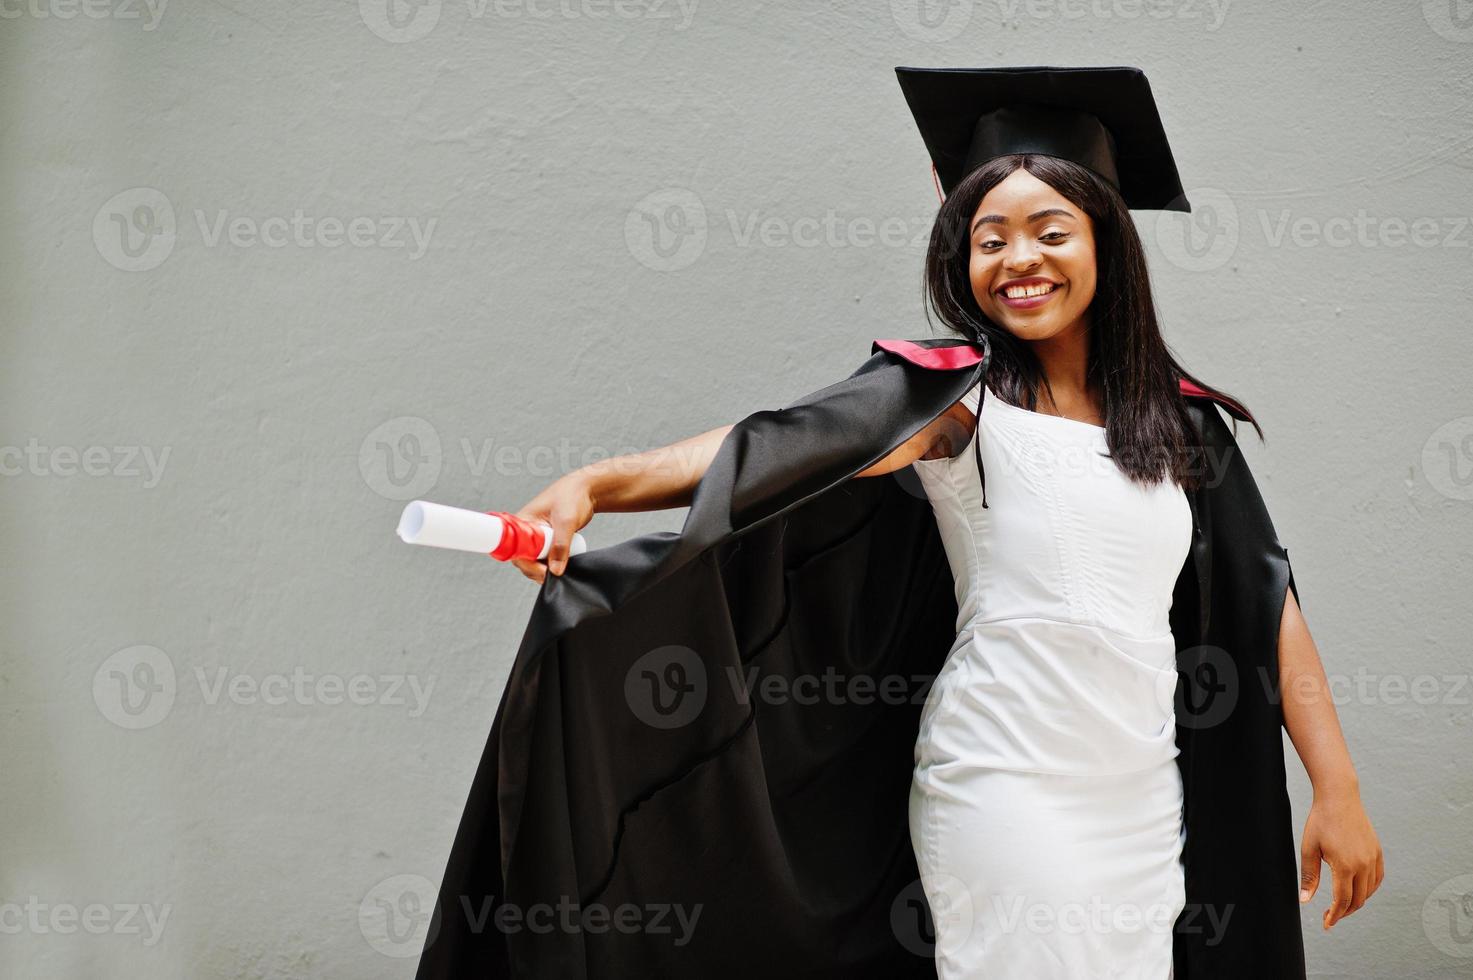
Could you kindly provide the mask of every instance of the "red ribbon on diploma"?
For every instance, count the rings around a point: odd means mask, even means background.
[[[487,511],[486,513],[499,518],[503,521],[503,532],[497,547],[488,554],[492,557],[503,561],[515,559],[537,560],[543,546],[545,531],[543,527],[507,512]]]

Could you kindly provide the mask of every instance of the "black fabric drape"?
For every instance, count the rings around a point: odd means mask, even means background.
[[[416,980],[483,978],[934,978],[929,927],[908,832],[907,802],[920,709],[956,635],[954,586],[930,505],[910,467],[888,477],[850,479],[929,423],[986,376],[986,352],[954,339],[877,343],[856,372],[779,410],[758,412],[736,424],[701,482],[681,532],[646,535],[576,557],[538,593],[454,840]],[[1173,596],[1172,627],[1179,648],[1178,741],[1186,795],[1187,908],[1175,926],[1176,980],[1304,977],[1296,868],[1277,701],[1277,632],[1290,566],[1231,432],[1207,399],[1187,399],[1217,477],[1192,495],[1195,541]]]

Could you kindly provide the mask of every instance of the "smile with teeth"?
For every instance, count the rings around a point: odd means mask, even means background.
[[[1044,295],[1058,288],[1058,284],[1051,284],[1039,283],[1030,285],[1008,287],[1003,291],[1006,298],[1015,299],[1029,298]]]

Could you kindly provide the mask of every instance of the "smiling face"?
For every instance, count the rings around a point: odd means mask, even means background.
[[[1093,223],[1084,211],[1025,169],[1019,168],[991,189],[981,201],[971,223],[969,274],[974,294],[984,315],[1022,340],[1039,341],[1089,329],[1086,313],[1096,291],[1096,265]]]

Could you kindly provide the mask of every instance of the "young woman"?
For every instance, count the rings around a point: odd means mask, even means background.
[[[955,916],[935,915],[940,977],[1169,976],[1172,962],[1171,925],[1183,908],[1181,790],[1171,696],[1155,697],[1157,676],[1175,684],[1175,650],[1166,617],[1173,585],[1187,552],[1192,520],[1176,474],[1162,472],[1173,454],[1146,450],[1188,439],[1170,405],[1171,378],[1187,375],[1168,354],[1150,307],[1141,248],[1128,212],[1108,185],[1080,166],[1046,156],[1008,156],[977,169],[947,196],[928,266],[930,297],[949,326],[988,331],[994,354],[992,398],[975,390],[859,477],[872,477],[917,464],[942,531],[967,619],[923,716],[913,794],[912,837],[932,908],[968,909],[954,938]],[[1285,698],[1285,722],[1316,790],[1302,842],[1305,888],[1314,892],[1321,855],[1334,869],[1335,902],[1324,914],[1324,928],[1359,909],[1382,882],[1385,865],[1331,701]],[[564,570],[567,540],[596,513],[686,505],[730,425],[650,453],[594,464],[556,481],[518,512],[556,528],[549,562],[517,563],[535,582]],[[1313,641],[1290,594],[1279,651],[1297,677],[1323,677]],[[1157,928],[1070,929],[1069,915],[1086,916],[1091,901]],[[962,258],[947,256],[948,223],[968,224]],[[979,440],[988,482],[988,510],[967,449]],[[1116,427],[1121,464],[1088,465],[1109,446],[1110,423]],[[1098,303],[1101,245],[1113,259],[1104,272],[1109,303]],[[1057,922],[1053,929],[1029,925],[1041,908]]]
[[[925,262],[929,305],[952,332],[991,353],[985,380],[855,476],[871,478],[914,467],[934,516],[956,591],[955,637],[920,716],[909,795],[909,835],[935,929],[934,954],[939,977],[1166,978],[1187,958],[1173,944],[1186,907],[1184,789],[1177,759],[1177,641],[1171,629],[1172,596],[1199,529],[1187,491],[1203,478],[1189,467],[1197,435],[1180,396],[1185,382],[1241,409],[1241,404],[1193,379],[1167,351],[1152,306],[1144,256],[1128,206],[1105,162],[1092,167],[1061,155],[976,148],[950,181]],[[1316,692],[1283,696],[1282,717],[1315,788],[1301,846],[1303,903],[1316,891],[1321,859],[1333,868],[1334,901],[1324,916],[1324,928],[1359,909],[1379,885],[1385,870],[1316,651],[1291,589],[1285,594],[1278,640],[1281,691]],[[723,426],[672,446],[593,464],[558,479],[517,513],[555,528],[548,562],[517,562],[517,568],[539,584],[566,572],[568,540],[596,514],[689,505],[732,426]],[[1290,952],[1272,966],[1274,977],[1303,971]]]

